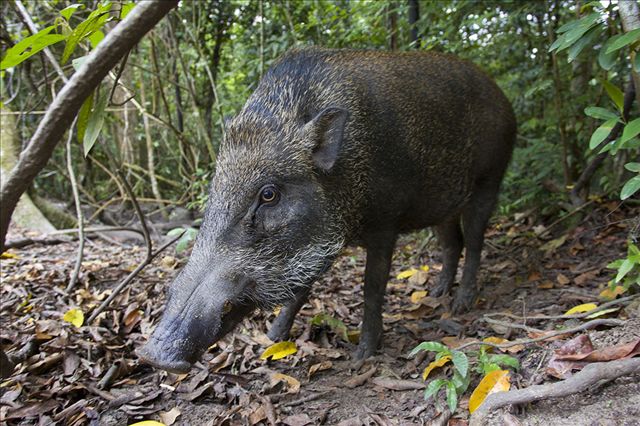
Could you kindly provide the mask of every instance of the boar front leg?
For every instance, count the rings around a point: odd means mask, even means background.
[[[308,299],[311,288],[310,286],[301,289],[296,293],[294,298],[283,307],[273,323],[267,335],[272,341],[284,341],[289,339],[290,331],[296,315]]]
[[[355,355],[358,358],[365,358],[374,355],[380,344],[383,330],[382,311],[386,287],[388,280],[396,234],[385,234],[373,239],[367,246],[367,252],[365,272],[364,297],[364,313],[361,329],[359,345]]]

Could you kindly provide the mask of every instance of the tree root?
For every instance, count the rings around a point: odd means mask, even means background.
[[[588,390],[626,375],[640,373],[640,358],[632,358],[600,363],[590,363],[573,376],[566,380],[554,383],[532,386],[527,388],[504,392],[495,393],[488,396],[481,406],[471,415],[470,426],[479,426],[487,424],[486,417],[500,408],[510,405],[524,404],[546,399],[568,396]]]

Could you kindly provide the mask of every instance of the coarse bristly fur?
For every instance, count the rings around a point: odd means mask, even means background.
[[[435,294],[450,290],[462,248],[466,247],[465,272],[453,307],[468,308],[473,301],[484,230],[497,198],[498,190],[513,149],[516,127],[512,106],[495,83],[472,63],[448,55],[431,52],[390,52],[305,48],[290,50],[274,63],[239,113],[227,123],[226,137],[221,147],[205,216],[190,262],[173,284],[166,311],[152,338],[155,345],[185,333],[202,336],[202,341],[210,345],[249,312],[236,307],[246,305],[268,308],[292,298],[294,303],[275,336],[285,336],[307,288],[328,268],[345,244],[362,244],[368,251],[362,346],[364,355],[376,350],[381,330],[381,309],[393,244],[398,233],[434,225],[443,247],[443,269]],[[273,183],[282,191],[282,200],[272,208],[262,210],[256,200],[262,188]],[[154,346],[157,366],[170,365],[191,355],[176,350],[167,356]],[[207,332],[207,322],[215,323],[214,332]],[[187,305],[198,304],[197,315]]]

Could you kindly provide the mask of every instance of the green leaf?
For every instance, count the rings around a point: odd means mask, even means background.
[[[640,54],[637,53],[639,52],[636,52],[633,64],[633,66],[636,72],[640,73]]]
[[[562,26],[558,31],[558,33],[562,33],[554,43],[550,46],[549,51],[557,50],[558,52],[570,47],[588,32],[597,22],[600,18],[600,13],[592,13],[579,20],[574,26],[572,23]]]
[[[101,30],[97,30],[87,37],[92,47],[92,49],[95,49],[100,42],[104,39],[105,35]]]
[[[45,48],[65,39],[66,36],[59,34],[49,34],[56,26],[49,26],[35,34],[25,38],[6,51],[6,54],[0,63],[0,70],[2,70],[13,67],[19,64],[30,57],[36,54]]]
[[[455,367],[458,371],[462,377],[466,377],[468,373],[469,362],[467,356],[463,352],[459,351],[452,351],[452,361]]]
[[[77,134],[78,142],[84,141],[84,138],[88,122],[94,102],[95,90],[89,96],[82,105],[78,114],[77,125]]]
[[[134,8],[135,4],[134,2],[127,2],[123,4],[120,12],[120,18],[121,20],[125,18],[130,12],[133,8]]]
[[[611,69],[615,64],[618,56],[618,52],[616,51],[607,54],[607,50],[610,45],[618,39],[622,35],[615,35],[607,40],[600,49],[598,58],[598,62],[601,67],[607,71]]]
[[[185,232],[185,229],[181,227],[176,227],[178,228],[171,229],[167,234],[167,236],[174,237],[175,237]]]
[[[621,200],[625,200],[635,194],[640,188],[640,175],[632,178],[626,182],[621,191],[620,196]]]
[[[448,380],[442,379],[437,379],[430,382],[425,391],[424,398],[425,400],[435,395],[440,389],[447,381]]]
[[[636,136],[640,133],[640,118],[636,118],[627,124],[624,128],[620,143],[622,144]]]
[[[621,113],[623,112],[624,102],[624,96],[622,91],[616,86],[607,80],[603,80],[602,83],[610,98],[614,103],[618,109]]]
[[[605,140],[608,136],[615,125],[618,119],[611,119],[608,120],[595,130],[591,137],[589,144],[589,148],[592,150],[599,146],[601,142]]]
[[[508,355],[504,355],[498,354],[490,356],[490,362],[497,364],[501,366],[507,366],[511,367],[515,369],[520,369],[519,361],[515,358]]]
[[[637,28],[622,35],[613,42],[607,49],[607,53],[610,53],[622,48],[629,44],[634,42],[640,39],[640,28]]]
[[[429,341],[431,342],[422,342],[410,352],[409,356],[415,356],[418,352],[422,351],[443,352],[448,353],[449,349],[444,345],[438,342]]]
[[[605,108],[592,106],[588,106],[584,111],[586,115],[597,119],[608,120],[614,119],[618,120],[619,116],[615,113]]]
[[[619,269],[616,277],[615,280],[616,283],[622,280],[626,274],[632,270],[633,268],[633,262],[632,260],[627,258],[623,260],[622,264]]]
[[[94,11],[90,13],[86,20],[79,24],[68,37],[62,57],[62,64],[66,63],[75,50],[75,49],[80,42],[101,28],[109,19],[109,15],[108,13],[112,5],[111,1],[101,5]]]
[[[62,16],[68,21],[74,12],[78,9],[84,9],[85,6],[81,4],[72,4],[66,7],[60,11],[60,15]]]
[[[584,48],[592,44],[595,38],[600,35],[602,31],[602,27],[593,27],[583,36],[575,43],[571,46],[568,52],[568,62],[572,62],[580,53]]]
[[[454,413],[457,406],[457,394],[455,386],[450,380],[446,384],[446,398],[448,407],[451,413]]]
[[[635,172],[640,173],[640,163],[630,162],[632,163],[626,163],[624,167],[628,170],[632,172]]]
[[[319,326],[325,324],[330,327],[332,331],[343,338],[347,342],[349,342],[348,327],[340,320],[330,315],[326,314],[317,314],[310,320],[311,324]]]
[[[501,368],[498,364],[492,363],[488,363],[483,366],[483,371],[484,375],[485,375],[493,371],[501,370]]]
[[[84,155],[87,156],[93,147],[101,131],[104,121],[105,110],[109,99],[109,93],[105,93],[101,96],[99,96],[90,114],[84,135],[83,142]]]

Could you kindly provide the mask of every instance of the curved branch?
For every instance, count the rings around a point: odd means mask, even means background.
[[[111,31],[89,56],[80,68],[57,95],[47,111],[16,165],[2,185],[0,192],[0,249],[3,248],[11,217],[19,199],[48,161],[61,137],[70,125],[84,101],[107,74],[136,43],[172,9],[177,5],[178,0],[154,0],[139,3],[129,15]]]
[[[500,408],[510,405],[529,403],[545,399],[562,397],[582,392],[592,388],[596,385],[605,383],[624,376],[640,372],[640,358],[631,358],[606,362],[590,363],[582,370],[566,380],[559,382],[541,385],[537,385],[507,392],[500,392],[489,395],[480,407],[471,415],[470,426],[486,425],[486,416]]]

